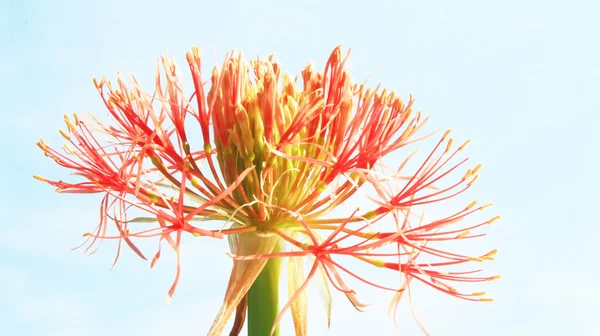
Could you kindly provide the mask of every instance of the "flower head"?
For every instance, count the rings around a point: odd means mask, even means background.
[[[153,94],[145,92],[133,76],[128,86],[120,75],[116,86],[104,79],[94,82],[112,121],[108,126],[93,116],[65,116],[66,131],[59,131],[67,141],[61,152],[50,147],[41,139],[38,145],[46,155],[81,179],[77,183],[34,176],[66,193],[102,193],[99,224],[94,231],[84,234],[90,241],[88,250],[104,239],[119,239],[145,260],[134,241],[154,237],[165,242],[178,254],[177,273],[167,298],[172,296],[179,280],[181,239],[183,234],[220,239],[228,236],[234,265],[223,305],[210,332],[218,336],[237,307],[243,309],[246,294],[269,259],[287,260],[289,296],[274,324],[291,308],[297,335],[306,334],[306,285],[313,280],[344,293],[358,310],[366,307],[347,283],[348,277],[393,293],[392,310],[414,279],[460,299],[489,302],[481,292],[466,292],[453,287],[455,283],[489,281],[498,277],[476,275],[479,270],[449,271],[450,266],[492,260],[497,250],[474,256],[435,248],[438,241],[462,240],[485,235],[474,231],[498,218],[468,223],[467,218],[489,206],[473,202],[444,217],[430,221],[416,211],[424,205],[444,202],[468,190],[476,180],[481,165],[467,166],[467,159],[459,159],[468,142],[455,146],[448,130],[418,164],[413,151],[398,167],[388,167],[383,159],[430,136],[416,136],[426,121],[412,109],[413,99],[404,101],[393,92],[352,83],[340,47],[333,50],[322,72],[316,72],[310,63],[296,79],[283,72],[275,56],[247,62],[239,52],[227,56],[221,69],[213,69],[209,84],[202,79],[200,49],[194,48],[186,55],[193,84],[192,95],[186,97],[178,69],[172,59],[162,57]],[[391,287],[354,272],[351,266],[340,261],[342,256],[400,275],[398,283]],[[349,211],[342,208],[351,198],[363,191],[370,192],[367,204]],[[160,248],[151,260],[152,267],[160,257]],[[132,219],[131,212],[146,213]],[[116,232],[107,232],[114,225]]]

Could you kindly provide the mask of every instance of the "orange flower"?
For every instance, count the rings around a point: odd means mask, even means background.
[[[452,296],[475,301],[490,301],[481,294],[456,290],[448,283],[489,281],[498,277],[474,275],[476,271],[446,271],[448,266],[493,259],[496,249],[477,257],[432,248],[437,241],[460,240],[482,236],[470,232],[499,218],[463,225],[465,218],[489,206],[472,203],[449,216],[431,222],[416,214],[415,207],[446,201],[468,189],[477,178],[480,165],[464,169],[467,159],[457,160],[468,142],[454,148],[448,130],[417,169],[408,175],[402,172],[415,160],[411,153],[396,170],[384,166],[384,158],[422,139],[414,136],[426,122],[412,110],[413,98],[406,103],[392,92],[352,84],[339,46],[332,53],[323,72],[315,72],[310,64],[301,73],[302,89],[297,88],[297,80],[283,72],[275,56],[248,62],[237,52],[227,56],[222,68],[212,71],[208,93],[202,78],[200,50],[196,47],[186,55],[195,88],[188,99],[185,94],[174,60],[162,57],[163,77],[157,68],[155,93],[146,93],[132,76],[129,88],[120,76],[116,87],[104,79],[94,81],[113,122],[107,126],[91,115],[85,121],[81,116],[65,117],[67,131],[60,131],[67,141],[63,152],[52,149],[42,140],[37,144],[46,155],[81,178],[83,182],[65,182],[34,176],[66,193],[103,193],[99,224],[93,232],[84,234],[91,240],[86,252],[102,239],[122,240],[141,257],[146,258],[134,244],[137,239],[154,237],[166,241],[177,254],[177,273],[167,299],[173,295],[179,280],[179,247],[184,233],[213,238],[229,237],[234,265],[223,305],[209,334],[219,335],[235,310],[239,308],[235,328],[238,332],[243,322],[247,293],[269,260],[288,260],[288,282],[290,297],[274,320],[273,333],[283,314],[291,308],[297,335],[306,335],[306,286],[313,278],[344,293],[357,309],[365,307],[345,281],[348,276],[395,294],[390,307],[394,309],[413,278]],[[403,280],[394,287],[388,287],[355,272],[338,260],[339,256],[347,256],[372,266],[401,274]],[[341,206],[362,190],[373,190],[364,211],[357,209],[340,216]],[[145,217],[129,218],[132,210],[146,213]],[[109,222],[117,228],[114,234],[108,234]],[[160,256],[160,248],[150,263],[152,267]],[[385,228],[384,222],[395,223],[395,229]],[[421,261],[425,255],[438,261]],[[454,172],[464,171],[453,181]],[[199,129],[200,135],[188,132]]]

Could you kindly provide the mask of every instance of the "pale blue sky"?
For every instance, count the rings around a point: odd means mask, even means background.
[[[595,1],[234,1],[52,1],[0,0],[0,99],[2,156],[0,198],[0,291],[0,333],[6,335],[205,335],[221,303],[230,265],[224,241],[188,240],[184,246],[182,279],[173,301],[167,307],[162,302],[174,275],[173,254],[167,254],[154,270],[130,253],[125,253],[114,271],[109,270],[115,250],[110,242],[91,258],[69,248],[80,244],[82,234],[95,226],[98,197],[60,195],[30,177],[35,173],[60,179],[67,173],[45,158],[34,144],[40,136],[56,146],[62,142],[56,130],[62,126],[62,114],[85,110],[106,115],[90,78],[105,75],[114,79],[115,70],[134,73],[144,84],[152,80],[155,60],[166,51],[185,66],[185,51],[196,44],[202,47],[208,64],[219,62],[232,47],[242,49],[249,58],[276,52],[285,69],[295,73],[311,58],[320,68],[334,46],[353,47],[352,68],[355,80],[362,81],[378,68],[372,83],[380,82],[405,97],[412,92],[417,98],[416,107],[431,117],[430,129],[451,128],[459,139],[473,139],[467,155],[485,166],[472,198],[494,202],[502,220],[487,230],[490,235],[480,246],[500,248],[497,261],[486,265],[491,274],[500,273],[504,279],[472,288],[486,290],[497,299],[493,304],[467,303],[424,288],[416,291],[413,304],[432,335],[600,335],[598,322],[600,291],[596,283],[600,275],[596,240],[600,233],[597,217],[598,162],[600,90],[599,3]],[[343,297],[335,296],[332,327],[328,332],[318,300],[312,300],[309,335],[394,335],[394,327],[385,314],[390,295],[358,287],[359,295],[375,305],[366,313],[356,313]],[[406,308],[401,314],[401,335],[421,335]],[[290,319],[284,321],[284,335],[291,334]],[[156,244],[143,245],[151,256]]]

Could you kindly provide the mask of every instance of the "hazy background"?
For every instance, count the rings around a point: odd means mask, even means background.
[[[486,290],[497,299],[493,304],[466,303],[421,286],[416,291],[412,302],[432,335],[598,335],[599,270],[597,241],[600,230],[597,218],[598,140],[600,76],[600,50],[598,42],[600,4],[594,1],[144,1],[0,1],[0,135],[1,139],[0,184],[0,333],[7,335],[205,335],[220,305],[231,265],[225,242],[194,239],[183,241],[183,276],[173,301],[165,307],[163,301],[174,275],[174,255],[167,252],[154,270],[127,250],[113,271],[109,271],[116,246],[109,242],[93,257],[70,251],[97,222],[98,197],[58,195],[51,188],[30,178],[35,173],[59,179],[67,173],[45,158],[34,144],[42,136],[55,147],[63,143],[58,133],[64,113],[90,111],[105,117],[106,113],[90,79],[104,75],[115,80],[114,71],[132,72],[151,90],[156,58],[167,52],[185,66],[185,52],[194,45],[202,46],[206,67],[218,63],[231,48],[242,49],[249,58],[276,52],[285,69],[295,74],[311,59],[319,69],[337,44],[353,48],[352,67],[354,80],[362,82],[376,69],[371,85],[379,82],[406,98],[412,92],[417,98],[416,107],[431,117],[430,129],[453,128],[457,140],[472,139],[467,155],[483,165],[480,180],[468,197],[497,204],[490,214],[501,214],[503,219],[485,230],[490,236],[478,242],[483,249],[500,248],[497,262],[485,264],[488,274],[503,274],[502,281],[465,287],[475,291]],[[327,330],[319,299],[311,297],[310,335],[395,335],[394,327],[386,312],[389,294],[357,286],[359,296],[374,306],[366,313],[357,313],[343,297],[335,294],[332,327]],[[421,335],[406,307],[400,312],[400,335]],[[289,318],[284,321],[282,335],[293,334]],[[156,247],[155,242],[144,245],[146,254],[152,256]]]

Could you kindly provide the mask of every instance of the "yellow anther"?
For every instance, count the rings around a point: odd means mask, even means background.
[[[153,204],[158,203],[160,199],[157,195],[151,192],[148,192],[148,197],[152,203]]]
[[[327,190],[328,186],[327,184],[323,182],[319,182],[317,186],[317,191],[320,192],[325,192],[323,191]]]
[[[465,210],[468,210],[474,207],[477,203],[477,201],[474,201],[472,202],[467,206]]]
[[[451,147],[453,143],[453,139],[451,137],[446,147],[446,152],[449,152]]]
[[[457,235],[456,238],[463,238],[467,236],[470,232],[470,230],[467,230]]]
[[[372,264],[377,267],[384,267],[385,265],[385,261],[381,260],[372,260]]]
[[[367,220],[371,220],[375,218],[376,217],[376,213],[373,209],[372,211],[369,211],[364,214],[364,216]]]
[[[493,206],[493,203],[488,203],[484,205],[480,208],[480,210],[484,210],[485,208]]]
[[[371,238],[377,235],[379,233],[377,232],[372,231],[367,233],[366,234],[366,238],[370,239]]]
[[[59,130],[59,132],[65,139],[69,141],[71,140],[69,136],[65,131],[61,130]]]
[[[358,181],[358,180],[360,176],[358,173],[354,172],[352,172],[349,177],[353,181]]]
[[[35,179],[43,182],[47,182],[48,180],[45,178],[36,174],[34,174],[33,177]]]
[[[501,276],[500,275],[497,275],[490,277],[486,280],[491,281],[496,280],[501,278]]]
[[[500,216],[496,216],[494,217],[488,221],[489,226],[490,225],[494,222],[500,219],[502,217]]]
[[[392,102],[396,99],[396,93],[393,91],[391,91],[389,97],[389,101]]]
[[[482,166],[481,164],[478,164],[473,170],[472,174],[476,174],[478,171]]]
[[[466,185],[470,186],[478,179],[478,175],[473,176],[475,177]]]
[[[94,85],[97,87],[99,87],[103,86],[106,82],[106,78],[107,77],[103,76],[99,84],[98,81],[96,78],[93,78]]]
[[[69,120],[67,120],[66,125],[67,123],[67,127],[69,131],[70,132],[74,132],[76,129],[75,124],[74,124]]]
[[[387,92],[387,88],[384,88],[380,95],[380,97],[384,98],[386,97],[388,93]]]
[[[465,141],[459,148],[458,151],[460,151],[464,149],[466,145],[471,141],[469,140]]]
[[[468,260],[473,261],[479,262],[483,262],[484,260],[482,258],[476,257],[468,257]]]
[[[481,257],[483,260],[488,261],[494,261],[495,259],[494,257],[488,256],[485,256]]]
[[[83,237],[88,237],[92,235],[90,232],[87,232],[83,234]]]
[[[199,179],[195,177],[194,176],[191,180],[191,183],[195,188],[200,189],[201,189],[201,185]]]
[[[472,175],[472,170],[470,167],[462,178],[462,180],[465,180],[471,177]]]
[[[159,157],[155,155],[151,157],[151,161],[153,164],[155,166],[159,168],[160,168],[161,165],[162,167],[162,163]]]
[[[182,147],[184,150],[184,151],[186,154],[190,152],[190,147],[189,142],[185,141],[184,143],[183,141]]]
[[[471,296],[482,296],[486,294],[486,292],[475,292],[471,293]]]
[[[64,121],[67,126],[68,130],[71,132],[75,130],[75,126],[71,122],[68,115],[66,113],[64,116]]]
[[[448,135],[451,133],[451,129],[448,129],[444,134],[441,140],[443,142],[444,142]]]
[[[72,155],[76,155],[74,151],[69,147],[71,146],[67,146],[69,145],[65,143],[63,146],[64,150],[69,154]]]
[[[495,300],[492,298],[479,298],[479,301],[484,302],[492,302]]]
[[[80,122],[78,117],[76,113],[73,113],[73,117],[75,122],[75,125],[79,125]]]
[[[498,250],[499,249],[494,249],[485,254],[485,256],[492,256],[496,254],[497,254]]]

